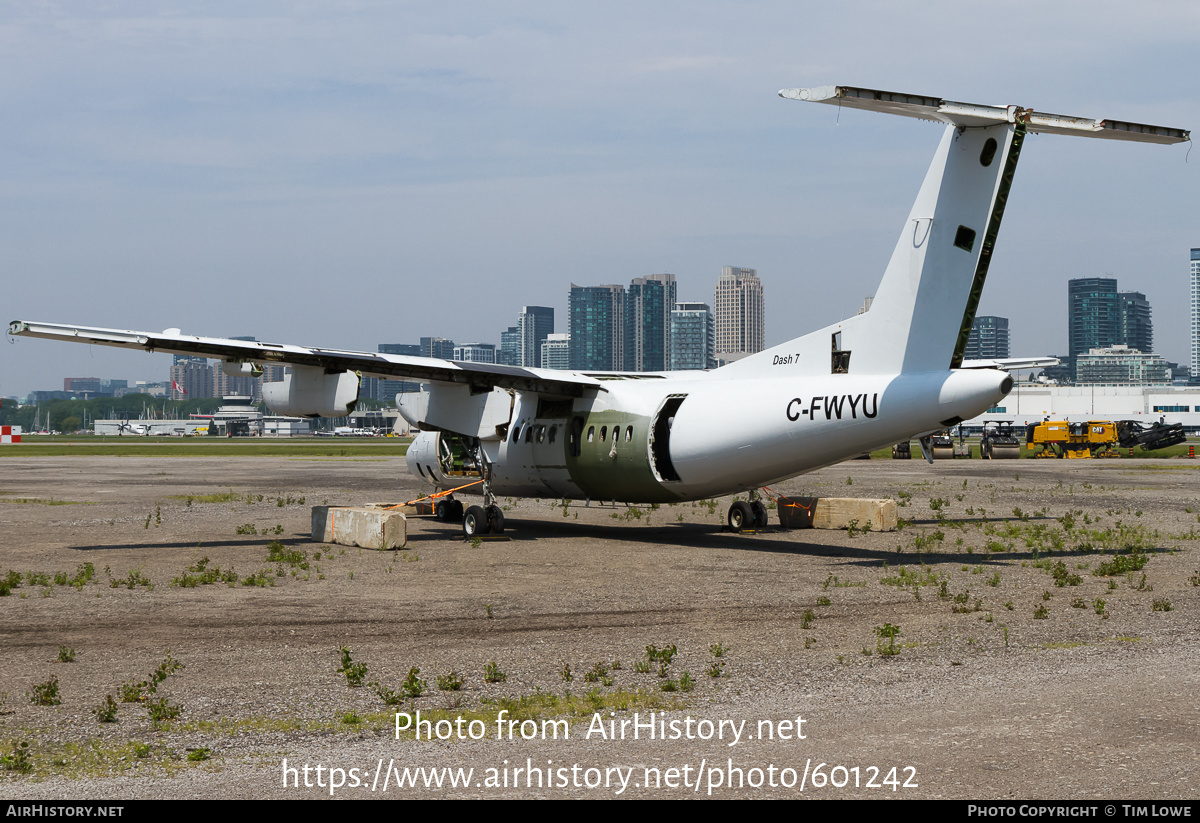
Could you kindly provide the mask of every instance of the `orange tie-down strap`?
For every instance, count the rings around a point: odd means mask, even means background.
[[[813,502],[807,506],[791,498],[785,498],[773,492],[767,487],[763,486],[762,489],[766,494],[780,506],[785,506],[789,508],[798,508],[802,509],[808,513],[811,518],[814,510],[817,498],[812,498]]]
[[[449,495],[462,489],[482,483],[484,479],[480,479],[448,490],[436,492],[416,499],[408,502],[389,507],[386,509],[394,509],[409,505],[413,505],[424,500],[435,500]]]

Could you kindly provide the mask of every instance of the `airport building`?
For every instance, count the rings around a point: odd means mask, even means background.
[[[1190,372],[1194,379],[1200,375],[1200,248],[1192,248],[1190,256],[1190,306],[1191,357]]]
[[[1008,396],[988,412],[963,424],[969,428],[977,428],[990,421],[1013,421],[1022,426],[1047,419],[1080,422],[1091,420],[1136,420],[1143,423],[1154,423],[1161,419],[1168,423],[1181,423],[1192,433],[1200,433],[1200,388],[1173,386],[1051,386],[1037,383],[1019,382]]]

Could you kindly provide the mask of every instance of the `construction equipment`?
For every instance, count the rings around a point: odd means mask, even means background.
[[[947,429],[929,437],[930,451],[934,460],[947,459],[951,459],[955,456],[954,451],[954,442]]]
[[[1154,450],[1185,442],[1186,436],[1182,423],[1168,424],[1162,421],[1149,425],[1130,420],[1116,422],[1117,435],[1120,446],[1128,448],[1139,446],[1146,451]]]
[[[996,421],[986,423],[982,434],[980,451],[982,459],[1016,459],[1020,457],[1020,441],[1011,421]]]
[[[1031,423],[1027,428],[1026,444],[1031,449],[1041,445],[1041,450],[1035,453],[1035,457],[1076,459],[1097,457],[1106,455],[1118,441],[1115,423],[1108,421],[1098,421],[1076,422],[1047,420],[1040,423]]]

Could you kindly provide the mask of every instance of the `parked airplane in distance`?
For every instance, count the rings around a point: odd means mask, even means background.
[[[484,505],[469,508],[448,497],[439,509],[447,519],[461,519],[467,536],[504,529],[496,496],[610,500],[634,503],[671,503],[749,491],[752,502],[735,502],[727,518],[733,530],[767,523],[759,488],[913,437],[922,437],[982,413],[1008,394],[1014,383],[1003,367],[1034,366],[1045,360],[964,362],[963,357],[1026,134],[1044,133],[1170,144],[1189,140],[1187,130],[1042,113],[1021,107],[966,104],[930,97],[843,86],[782,90],[779,96],[941,122],[946,127],[869,311],[709,372],[614,374],[558,371],[190,336],[176,329],[155,333],[19,321],[11,323],[8,334],[220,358],[228,371],[255,374],[262,364],[291,364],[291,374],[282,382],[263,385],[264,400],[278,414],[343,417],[356,407],[361,375],[418,380],[423,390],[397,396],[400,413],[419,430],[406,458],[412,472],[440,490],[464,485],[463,469],[483,481],[467,490],[482,492]]]

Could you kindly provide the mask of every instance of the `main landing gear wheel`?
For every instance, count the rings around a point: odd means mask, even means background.
[[[487,506],[486,513],[490,533],[498,534],[504,532],[504,516],[502,510],[496,505]]]
[[[753,516],[753,528],[760,529],[766,528],[769,522],[769,516],[765,505],[760,500],[756,500],[751,503],[751,509]]]
[[[744,501],[735,501],[731,506],[728,513],[727,521],[730,530],[735,533],[739,533],[748,528],[753,528],[755,523],[755,515],[750,504]]]
[[[468,538],[473,538],[477,536],[488,532],[488,519],[485,510],[479,506],[471,506],[466,509],[462,522],[464,536]]]
[[[501,534],[504,529],[504,516],[499,506],[491,505],[485,508],[480,506],[472,506],[468,508],[462,518],[464,537],[471,538],[485,534]]]
[[[464,508],[461,501],[450,499],[445,499],[437,502],[434,509],[435,519],[441,522],[461,522],[464,515]]]

